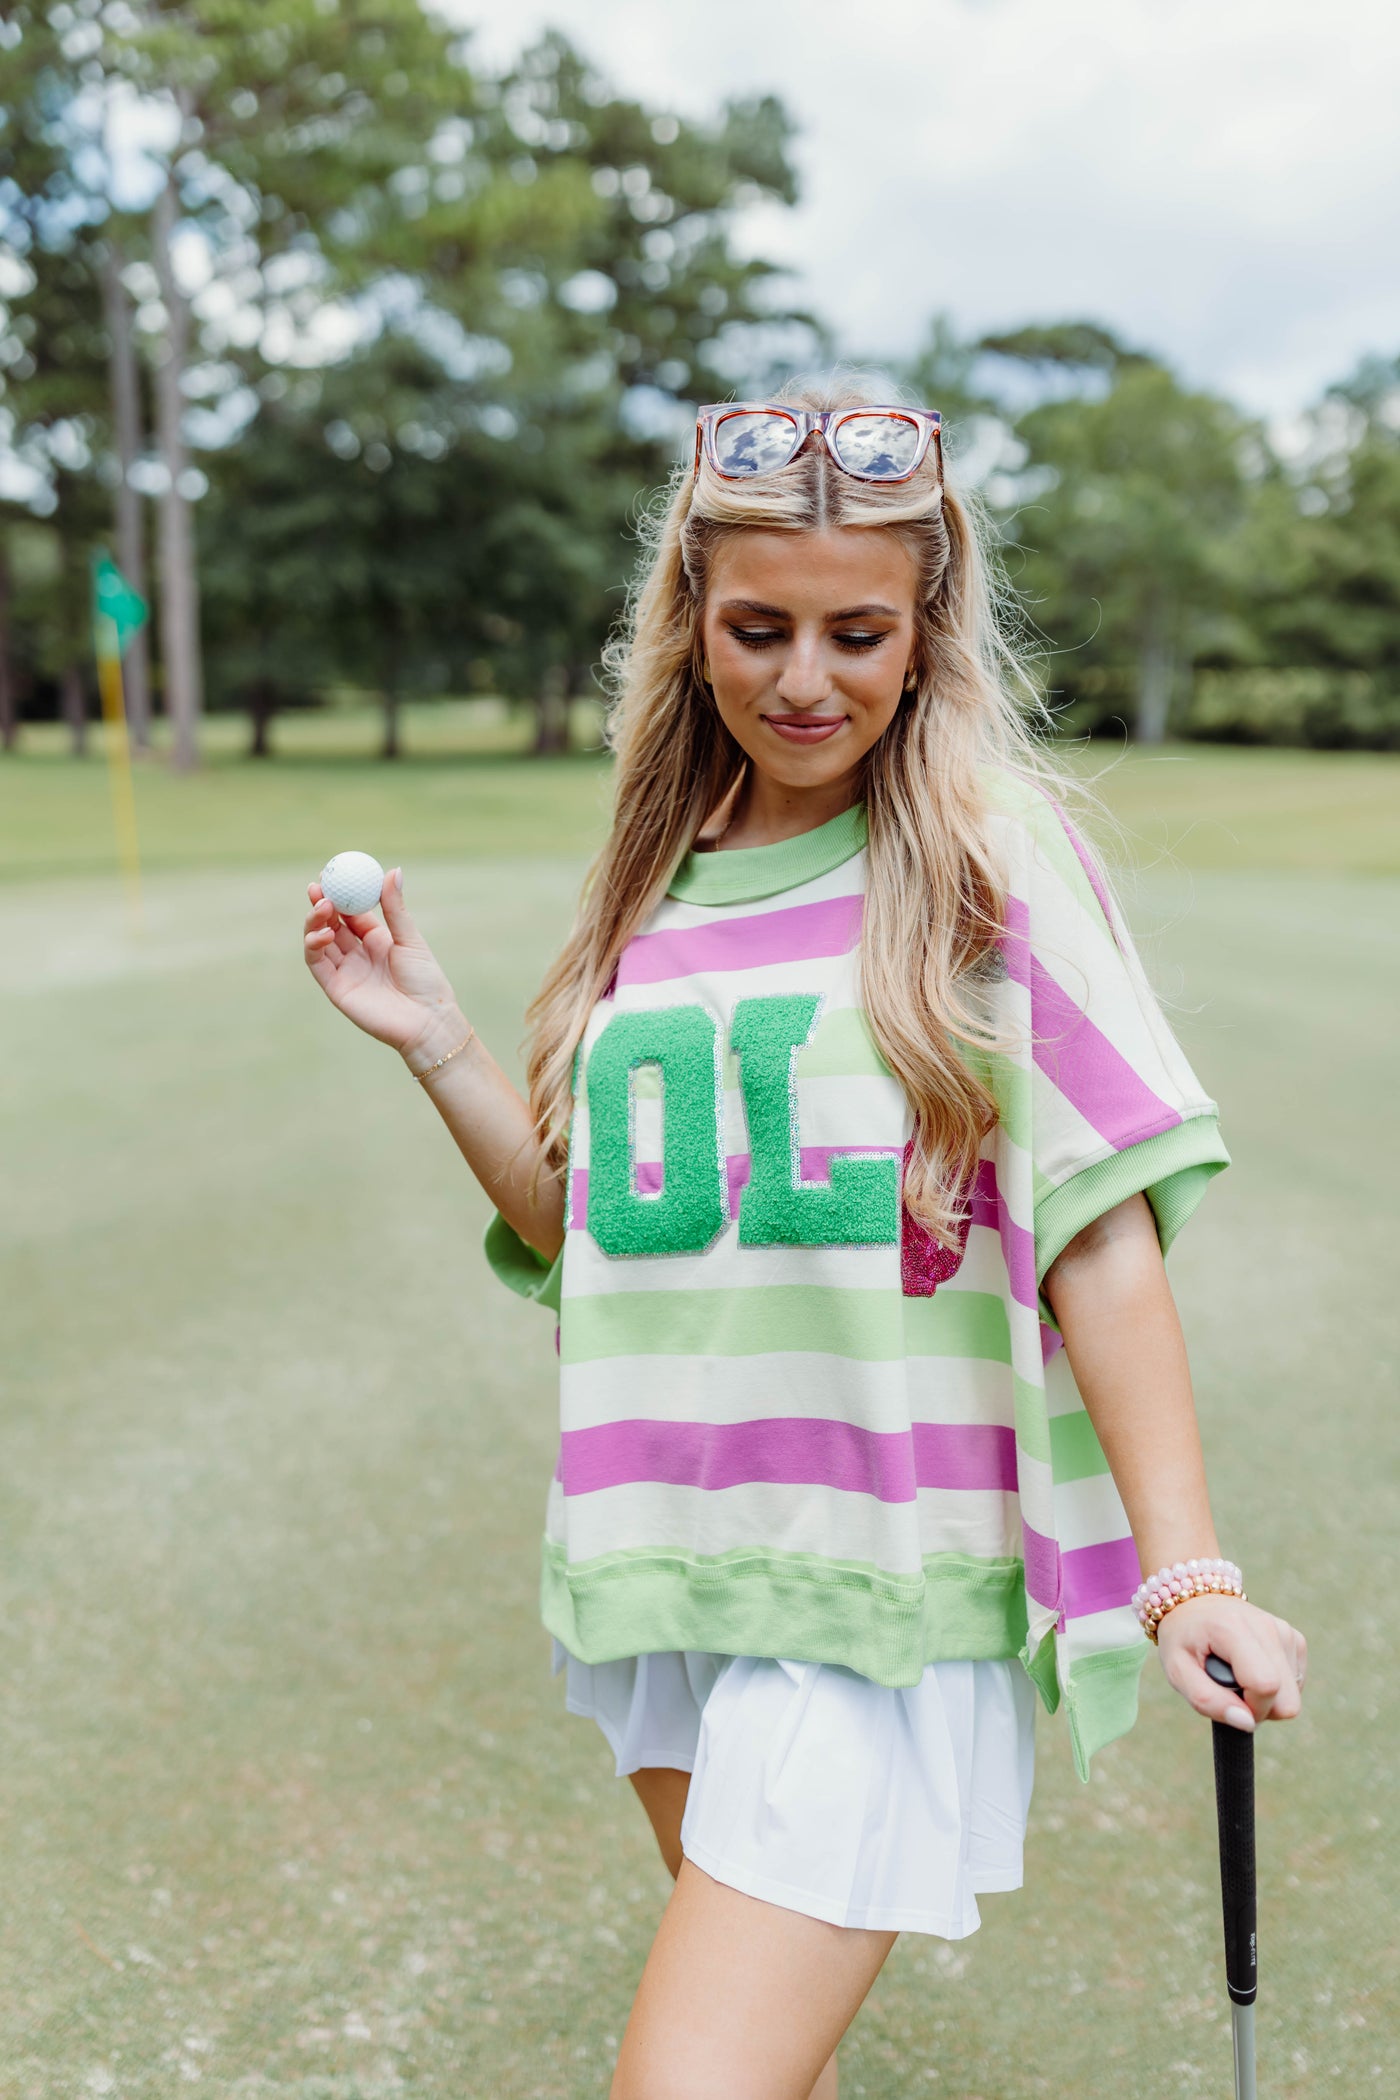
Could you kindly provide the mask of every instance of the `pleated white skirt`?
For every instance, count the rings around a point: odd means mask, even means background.
[[[587,1666],[554,1640],[554,1670],[566,1669],[566,1708],[597,1723],[613,1751],[618,1777],[645,1767],[669,1767],[693,1774],[681,1833],[683,1853],[712,1878],[755,1897],[838,1925],[962,1938],[981,1925],[975,1894],[1021,1887],[1024,1840],[1033,1782],[1036,1691],[1018,1659],[933,1661],[914,1688],[888,1689],[842,1666],[674,1650]]]

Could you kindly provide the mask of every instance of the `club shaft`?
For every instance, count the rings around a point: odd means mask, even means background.
[[[1235,2100],[1256,2100],[1254,2007],[1253,2003],[1243,2004],[1231,2003],[1234,2064]]]

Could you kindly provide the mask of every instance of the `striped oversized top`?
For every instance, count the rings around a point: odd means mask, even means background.
[[[1040,1283],[1054,1257],[1083,1226],[1137,1190],[1147,1193],[1165,1252],[1227,1155],[1208,1099],[1167,1023],[1121,917],[1063,811],[1039,790],[992,766],[984,777],[1007,889],[1004,938],[986,997],[1017,1048],[983,1060],[1000,1119],[983,1144],[960,1248],[938,1247],[903,1207],[900,1184],[912,1113],[865,1024],[858,971],[866,866],[863,807],[780,845],[688,855],[589,1020],[576,1069],[564,1249],[551,1268],[497,1216],[487,1230],[487,1254],[504,1282],[558,1310],[562,1433],[543,1539],[543,1622],[582,1661],[685,1648],[842,1663],[887,1686],[912,1685],[934,1658],[1020,1658],[1052,1713],[1064,1700],[1080,1779],[1097,1749],[1133,1725],[1147,1645],[1128,1600],[1141,1575],[1127,1520]]]

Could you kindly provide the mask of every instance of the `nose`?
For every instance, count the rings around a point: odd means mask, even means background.
[[[776,691],[780,699],[796,709],[817,708],[832,692],[832,682],[819,634],[797,630],[787,651],[776,684]]]

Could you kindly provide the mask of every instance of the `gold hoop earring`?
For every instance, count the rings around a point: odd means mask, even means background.
[[[712,689],[712,683],[710,665],[707,658],[702,661],[701,674],[701,681],[708,689]]]

